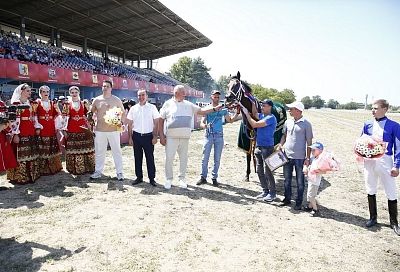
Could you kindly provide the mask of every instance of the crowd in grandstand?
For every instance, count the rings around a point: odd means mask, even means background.
[[[107,58],[97,57],[81,51],[55,47],[51,42],[45,43],[36,39],[34,35],[30,35],[28,39],[20,37],[13,33],[0,30],[0,58],[17,60],[67,69],[79,70],[112,76],[116,76],[135,80],[139,80],[168,85],[175,85],[180,83],[174,79],[154,70],[142,69],[124,64],[120,62],[115,62]]]

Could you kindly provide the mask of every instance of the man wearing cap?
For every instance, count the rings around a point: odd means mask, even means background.
[[[256,159],[256,169],[263,191],[256,197],[267,202],[273,202],[276,198],[276,193],[275,180],[273,175],[266,163],[266,159],[274,152],[274,134],[277,124],[276,117],[271,112],[274,103],[268,99],[262,100],[262,112],[258,116],[259,120],[257,121],[253,119],[245,108],[241,108],[252,127],[257,128],[256,145],[255,153]]]
[[[284,123],[283,134],[278,148],[283,148],[289,160],[283,167],[284,179],[285,196],[282,202],[282,205],[291,205],[292,189],[291,185],[293,173],[293,169],[296,171],[297,197],[294,209],[297,210],[301,210],[303,200],[304,186],[304,180],[303,165],[309,166],[310,160],[310,156],[311,150],[309,146],[312,144],[313,133],[311,123],[303,117],[304,106],[302,102],[297,101],[286,105],[289,109],[289,112],[293,119],[289,119]]]
[[[398,236],[400,233],[400,228],[398,224],[397,189],[395,178],[399,175],[400,161],[400,124],[386,117],[386,113],[389,107],[389,103],[383,99],[377,99],[372,106],[372,112],[374,120],[365,122],[362,133],[380,139],[387,144],[385,153],[380,159],[368,160],[364,160],[364,173],[365,185],[367,193],[370,217],[366,224],[366,227],[371,227],[377,224],[377,207],[376,198],[378,179],[382,182],[388,201],[388,208],[390,219],[390,226]]]
[[[212,172],[212,182],[215,187],[219,185],[217,180],[221,157],[224,144],[223,133],[223,123],[224,119],[227,122],[232,123],[237,116],[237,112],[232,118],[229,114],[228,110],[226,108],[219,111],[213,111],[203,116],[199,126],[205,130],[205,135],[203,148],[202,169],[201,175],[199,181],[195,184],[199,185],[207,183],[208,165],[210,154],[213,145],[214,147],[214,166]],[[211,97],[212,103],[204,108],[206,110],[211,109],[219,105],[220,97],[220,91],[216,90],[212,90]]]

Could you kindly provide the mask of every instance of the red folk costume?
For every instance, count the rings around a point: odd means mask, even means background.
[[[66,170],[72,174],[77,175],[94,172],[95,168],[94,143],[93,135],[88,126],[86,115],[87,114],[87,110],[81,101],[76,102],[70,101],[64,105],[63,111],[63,115],[67,117],[68,121],[67,130],[68,134],[65,145],[66,155]]]
[[[39,122],[43,127],[40,132],[39,143],[40,165],[40,170],[42,175],[51,175],[56,173],[62,170],[61,154],[58,142],[56,135],[55,123],[55,119],[59,114],[58,106],[51,101],[43,101],[38,98],[37,117]]]
[[[17,159],[19,166],[13,169],[7,169],[7,177],[11,183],[20,184],[32,183],[40,177],[38,143],[38,139],[35,133],[35,120],[37,104],[31,103],[29,109],[19,110],[17,112],[17,119],[13,125],[13,134],[19,136],[19,143],[12,143]],[[19,101],[13,102],[13,104],[16,105],[23,104]]]
[[[2,131],[0,131],[0,172],[4,172],[7,169],[16,168],[18,165],[13,152],[11,143],[8,141],[7,136],[6,138],[7,133],[11,131],[10,129],[5,129]],[[5,107],[5,103],[1,101],[0,102],[0,107]],[[1,112],[5,112],[5,110],[1,110]]]

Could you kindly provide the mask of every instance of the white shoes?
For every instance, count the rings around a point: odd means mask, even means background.
[[[186,189],[188,186],[185,182],[184,180],[179,180],[179,187],[184,188],[182,189]]]
[[[90,177],[90,179],[98,179],[102,177],[102,174],[99,172],[95,171]]]
[[[172,180],[166,180],[165,185],[164,183],[164,188],[168,190],[172,187],[171,186]]]

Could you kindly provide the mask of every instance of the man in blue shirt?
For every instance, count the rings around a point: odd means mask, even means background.
[[[384,155],[380,159],[366,160],[364,162],[364,173],[366,190],[368,195],[368,199],[370,218],[366,223],[366,227],[371,227],[377,224],[377,213],[376,196],[378,179],[382,182],[388,201],[388,207],[390,219],[390,225],[396,234],[400,236],[400,227],[398,226],[397,193],[397,188],[395,178],[399,175],[400,161],[400,124],[387,118],[385,115],[389,107],[387,100],[379,99],[374,102],[372,106],[372,113],[375,120],[367,121],[364,125],[362,134],[370,135],[381,140],[387,144],[387,148]]]
[[[212,182],[215,187],[219,185],[217,180],[221,157],[224,144],[223,133],[223,123],[224,119],[227,122],[232,123],[237,115],[231,117],[227,109],[226,108],[219,111],[214,110],[214,112],[209,113],[205,115],[202,119],[200,123],[201,128],[205,129],[205,136],[203,149],[202,170],[201,176],[199,180],[196,184],[199,185],[207,183],[208,168],[208,164],[212,146],[214,146],[214,166],[212,172]],[[218,106],[220,99],[220,92],[217,90],[213,90],[211,96],[212,104],[206,107],[211,107],[215,109],[216,106]]]
[[[256,169],[263,191],[262,193],[256,197],[261,199],[261,197],[264,201],[271,202],[276,199],[276,195],[275,180],[273,175],[271,171],[265,162],[268,156],[272,154],[274,150],[274,134],[277,125],[277,121],[275,117],[271,112],[273,106],[273,102],[268,99],[262,100],[262,113],[259,112],[258,121],[254,120],[250,115],[246,109],[242,109],[243,112],[248,120],[250,124],[253,128],[257,128],[256,145],[255,153],[256,159]]]

